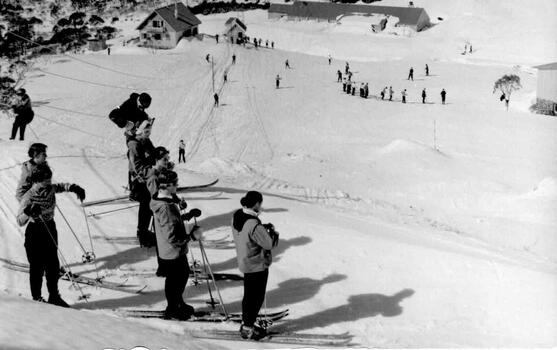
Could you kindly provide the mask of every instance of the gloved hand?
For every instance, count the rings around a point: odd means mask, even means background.
[[[34,203],[26,206],[23,211],[26,215],[30,217],[35,218],[40,216],[42,212],[40,205],[36,203]]]
[[[268,224],[263,224],[263,226],[267,231],[270,234],[274,233],[275,231],[274,225],[271,223],[266,223]]]
[[[192,219],[194,217],[199,217],[201,214],[201,210],[194,208],[187,213],[182,215],[182,220],[188,221]]]
[[[181,210],[186,209],[187,207],[187,203],[185,199],[186,198],[181,197],[180,199],[179,197],[179,202],[178,204]]]
[[[80,185],[73,184],[69,186],[69,191],[75,193],[78,199],[79,199],[82,203],[86,196],[85,191],[82,187],[78,186]]]

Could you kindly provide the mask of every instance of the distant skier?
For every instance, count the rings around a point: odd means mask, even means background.
[[[233,54],[232,57],[232,64],[236,64],[236,54]]]
[[[355,96],[356,88],[356,83],[354,82],[353,86],[352,84],[352,89],[351,93],[354,97]]]
[[[332,58],[330,54],[328,54],[328,63],[330,66],[332,62]]]
[[[20,203],[23,196],[32,186],[30,179],[30,175],[37,166],[43,164],[48,165],[46,160],[47,156],[47,146],[42,143],[33,143],[28,150],[28,155],[30,159],[22,164],[21,173],[20,179],[17,186],[15,196]]]
[[[339,70],[337,70],[337,82],[342,82],[342,72]]]
[[[272,41],[271,44],[271,48],[274,49],[274,41]]]
[[[227,81],[227,72],[225,71],[223,75],[223,83],[226,83]]]
[[[258,191],[249,191],[240,201],[242,208],[237,210],[233,215],[232,222],[232,229],[237,255],[238,267],[244,275],[244,293],[242,303],[242,324],[240,330],[241,337],[245,339],[260,339],[266,335],[266,329],[256,324],[257,316],[265,298],[269,270],[272,260],[272,250],[278,245],[279,235],[272,224],[262,224],[258,216],[262,208],[263,196]]]
[[[147,120],[142,122],[136,131],[134,136],[130,137],[127,143],[128,148],[129,170],[129,178],[130,200],[139,202],[137,229],[137,236],[141,246],[150,247],[154,245],[154,233],[149,230],[149,225],[151,218],[151,212],[149,208],[150,196],[146,183],[148,170],[155,164],[155,148],[150,139],[152,124]]]
[[[349,64],[350,63],[346,62],[345,67],[345,74],[348,74],[349,70]]]
[[[217,93],[215,92],[213,96],[214,98],[214,107],[219,107],[219,97]]]
[[[276,85],[276,89],[279,89],[280,87],[280,80],[282,79],[277,73],[276,79],[275,77]]]
[[[194,313],[194,308],[183,301],[183,295],[189,275],[189,266],[187,258],[188,248],[188,241],[197,239],[199,234],[196,226],[188,235],[183,220],[190,220],[193,213],[181,214],[180,209],[181,200],[176,197],[178,177],[174,171],[163,171],[158,177],[159,188],[149,205],[153,213],[156,240],[161,264],[161,271],[166,278],[165,283],[165,296],[167,300],[167,307],[165,311],[165,316],[172,319],[185,320],[189,319]]]
[[[32,109],[30,97],[26,93],[26,89],[21,88],[17,90],[16,89],[15,102],[12,107],[15,117],[12,127],[12,130],[10,140],[14,140],[17,134],[19,128],[19,140],[23,142],[26,127],[33,119],[34,115],[34,111]]]
[[[291,68],[289,64],[289,60],[287,58],[285,61],[285,69],[290,69]]]
[[[402,103],[406,103],[407,91],[405,88],[401,93],[402,99]]]
[[[216,34],[215,37],[216,42],[218,45],[219,41],[219,34]]]
[[[269,46],[269,41],[267,40],[266,39],[265,44],[266,48],[270,47]]]
[[[180,140],[179,145],[179,163],[184,162],[185,164],[185,144],[183,140]]]
[[[343,92],[346,92],[347,86],[347,80],[348,79],[344,78],[342,83],[343,87]]]
[[[389,89],[389,101],[393,101],[392,100],[394,93],[394,89],[393,91],[392,86],[390,86]]]
[[[111,53],[111,48],[109,47],[107,47],[107,53],[109,57]]]
[[[384,100],[386,93],[387,87],[386,87],[382,89],[380,93],[381,97],[381,100]]]
[[[364,96],[364,83],[362,83],[364,82],[360,83],[359,91],[359,95],[362,99]]]
[[[349,94],[351,93],[352,87],[352,82],[349,80],[347,80],[346,89],[346,93]]]
[[[369,87],[368,83],[365,83],[364,90],[364,98],[366,98],[367,99],[369,95]]]
[[[119,128],[126,128],[126,134],[127,138],[133,135],[134,129],[144,121],[149,119],[149,115],[144,111],[151,105],[151,96],[144,92],[140,94],[132,93],[128,99],[118,107],[111,111],[109,117]]]
[[[445,89],[442,89],[441,93],[440,93],[442,101],[443,106],[444,105],[446,101],[446,93]]]
[[[354,74],[350,71],[348,71],[347,75],[348,73],[348,79],[351,80],[353,75]]]
[[[25,249],[29,265],[29,279],[32,298],[36,301],[45,302],[42,296],[42,283],[43,275],[46,275],[46,283],[49,294],[48,303],[66,308],[70,306],[60,297],[58,286],[60,269],[58,257],[58,236],[54,216],[56,205],[56,194],[63,192],[73,192],[81,202],[85,199],[85,190],[76,184],[62,183],[52,183],[52,172],[46,163],[35,166],[29,177],[32,186],[22,197],[17,217],[18,226],[27,225],[25,232]]]
[[[426,76],[429,76],[429,67],[427,63],[425,66],[425,70]]]
[[[422,91],[421,95],[422,97],[422,103],[425,104],[426,102],[426,91],[425,87]]]
[[[472,45],[473,44],[470,44],[469,49],[469,53],[472,53],[473,52]]]
[[[415,80],[413,78],[414,71],[412,66],[409,71],[409,74],[407,80],[413,80],[411,81]]]
[[[210,63],[210,54],[207,54],[205,58],[208,63]]]
[[[262,46],[262,40],[260,37],[258,41],[258,46]]]

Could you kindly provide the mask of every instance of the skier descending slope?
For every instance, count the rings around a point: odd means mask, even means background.
[[[262,207],[263,198],[260,192],[250,190],[240,201],[243,208],[236,211],[233,216],[232,223],[232,228],[237,254],[239,270],[244,273],[244,294],[242,302],[242,325],[240,329],[240,336],[245,339],[260,339],[266,335],[266,329],[254,324],[265,297],[268,274],[268,269],[272,261],[271,250],[278,245],[279,236],[272,224],[263,225],[258,217]]]
[[[25,248],[29,264],[30,287],[33,300],[44,302],[41,294],[43,274],[46,275],[47,286],[49,294],[48,303],[64,307],[69,307],[67,303],[61,298],[58,288],[59,270],[57,229],[54,220],[54,212],[56,205],[56,193],[65,192],[74,192],[80,201],[85,200],[85,190],[76,184],[60,183],[52,183],[52,172],[46,163],[36,165],[29,177],[33,185],[22,197],[19,211],[17,217],[17,221],[20,226],[27,225],[25,232]]]
[[[200,234],[195,226],[188,236],[183,220],[189,220],[194,215],[192,211],[182,215],[179,206],[181,202],[176,195],[178,177],[175,172],[168,170],[163,170],[158,177],[159,190],[153,197],[150,207],[153,212],[158,251],[161,261],[161,268],[166,277],[165,284],[165,295],[167,300],[166,317],[182,320],[188,320],[194,312],[194,308],[185,303],[182,296],[189,276],[189,266],[187,258],[188,248],[188,241],[196,239],[196,235]]]
[[[39,164],[43,164],[47,165],[46,159],[48,154],[46,153],[47,147],[45,144],[39,143],[34,143],[29,147],[28,154],[30,159],[22,164],[22,168],[20,180],[17,187],[15,196],[18,201],[20,201],[25,193],[31,188],[32,184],[29,177],[32,172]]]
[[[155,163],[154,154],[155,156],[155,148],[149,138],[151,133],[152,123],[148,120],[144,120],[137,129],[134,136],[130,136],[127,143],[128,149],[130,188],[130,199],[139,202],[137,233],[138,240],[141,246],[150,247],[155,244],[154,234],[148,230],[151,217],[151,212],[149,208],[150,194],[146,184],[148,171]]]
[[[144,120],[148,120],[149,116],[145,111],[150,105],[152,100],[149,94],[144,92],[140,94],[132,93],[130,96],[124,103],[110,112],[109,117],[119,128],[126,128],[126,136],[128,137],[133,133],[133,129],[140,125]]]

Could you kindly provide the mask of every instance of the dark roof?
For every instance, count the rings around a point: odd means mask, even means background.
[[[193,26],[201,24],[201,21],[182,3],[180,2],[175,5],[174,4],[159,8],[155,9],[136,29],[140,30],[153,18],[158,14],[173,30],[178,32],[183,31]],[[177,6],[178,12],[178,18],[175,17],[175,6]]]
[[[225,23],[226,27],[234,22],[238,24],[239,26],[245,30],[247,30],[247,26],[239,19],[236,17],[230,17]]]
[[[394,16],[399,18],[399,23],[403,25],[414,25],[429,24],[429,17],[424,8],[414,7],[378,6],[374,5],[333,3],[325,2],[299,1],[294,1],[292,5],[278,4],[274,3],[270,4],[269,12],[282,13],[293,16],[334,20],[341,15],[348,15],[357,13],[376,14],[382,14]]]
[[[555,62],[551,63],[537,66],[533,67],[539,70],[557,70],[557,62]]]

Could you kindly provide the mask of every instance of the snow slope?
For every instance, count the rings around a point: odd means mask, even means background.
[[[204,214],[200,223],[208,239],[229,235],[230,216],[246,189],[259,189],[265,195],[263,222],[273,222],[282,235],[268,284],[267,305],[268,309],[291,308],[291,315],[276,327],[307,332],[353,332],[355,343],[368,347],[544,347],[557,345],[556,273],[557,144],[555,119],[526,112],[535,90],[535,73],[529,68],[512,66],[533,61],[528,51],[520,50],[515,58],[495,56],[498,43],[469,57],[444,51],[451,43],[431,52],[440,39],[435,30],[447,29],[443,35],[460,45],[461,28],[449,26],[449,20],[411,38],[340,33],[336,36],[322,29],[329,24],[267,21],[260,10],[244,13],[252,35],[275,40],[281,51],[215,44],[212,38],[185,40],[174,50],[154,52],[136,47],[115,45],[111,57],[101,53],[78,56],[93,66],[62,56],[38,63],[25,86],[33,99],[37,115],[24,143],[0,139],[0,258],[26,261],[21,230],[13,220],[17,207],[13,194],[28,144],[37,139],[49,144],[49,160],[57,181],[71,181],[85,186],[89,200],[123,193],[127,164],[122,133],[106,118],[109,110],[123,101],[131,91],[148,91],[154,98],[148,113],[156,118],[152,142],[170,147],[175,158],[179,139],[185,139],[187,164],[177,166],[181,184],[198,184],[218,176],[222,181],[210,192],[186,193],[191,207],[199,207]],[[135,234],[136,208],[89,220],[97,259],[98,273],[110,280],[149,285],[144,293],[136,295],[86,287],[92,298],[89,303],[77,301],[78,293],[61,280],[61,293],[77,309],[93,309],[109,315],[116,308],[164,308],[163,280],[154,277],[155,253],[125,242]],[[357,82],[370,82],[372,98],[366,100],[344,94],[334,73],[345,66],[339,57],[348,57]],[[95,277],[95,266],[80,264],[82,253],[58,213],[61,248],[74,270]],[[524,88],[513,96],[509,113],[492,93],[492,82],[509,71],[520,75]],[[89,247],[84,213],[72,195],[59,195],[59,204],[85,246]],[[27,275],[2,267],[0,286],[10,294],[28,296]],[[214,271],[237,272],[234,249],[208,249]],[[471,19],[494,13],[495,2],[486,1],[484,6],[470,0],[447,11],[446,18],[468,12]],[[221,282],[222,294],[230,311],[241,310],[242,283]],[[149,320],[141,323],[178,334],[208,326]],[[204,286],[188,286],[184,297],[197,308],[204,308],[208,295]],[[207,52],[214,57],[215,86],[221,98],[221,107],[213,109],[211,65],[204,60]],[[227,16],[204,17],[202,31],[215,32]],[[377,100],[379,90],[391,84],[396,91],[394,103]],[[362,46],[364,40],[382,41],[387,49],[373,53]],[[512,13],[516,16],[548,16],[540,9]],[[26,317],[24,305],[10,299],[11,308]],[[324,57],[299,53],[332,54],[336,58],[330,67]],[[448,91],[448,105],[439,104],[441,87]],[[400,104],[400,90],[409,90],[409,104]],[[422,104],[418,97],[424,86],[428,92],[428,104]],[[414,83],[405,80],[410,65],[416,70]],[[85,210],[87,214],[117,207],[104,206]],[[274,76],[281,74],[281,89],[274,89]],[[443,2],[430,0],[433,15]],[[430,64],[431,77],[423,77],[424,63]],[[3,118],[0,126],[7,131],[11,121]],[[63,310],[71,317],[80,318],[80,312]],[[221,83],[224,71],[228,71],[228,84]],[[238,57],[236,66],[230,63],[233,52]],[[223,342],[226,347],[250,344]],[[287,58],[293,69],[283,69]],[[127,340],[120,346],[138,345]]]

